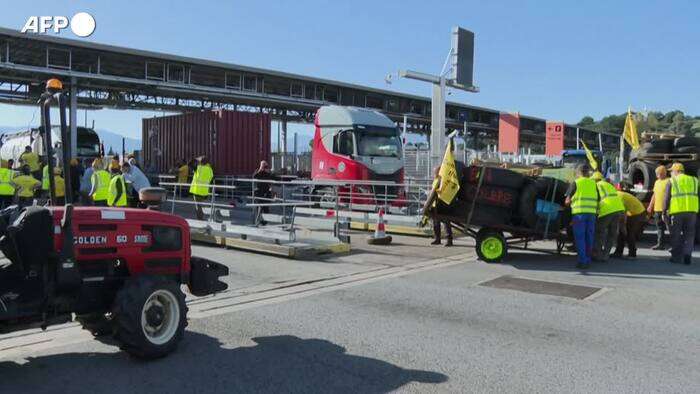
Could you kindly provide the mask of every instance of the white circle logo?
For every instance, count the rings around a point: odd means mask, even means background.
[[[346,166],[344,162],[340,162],[338,166],[338,171],[340,172],[344,172],[346,168]]]
[[[83,12],[79,12],[71,18],[70,26],[74,34],[80,37],[88,37],[94,32],[96,25],[95,19],[89,13]]]

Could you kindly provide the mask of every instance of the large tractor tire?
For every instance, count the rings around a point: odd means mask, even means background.
[[[643,191],[635,192],[635,196],[641,201],[647,201],[651,196],[654,183],[656,181],[655,166],[645,162],[638,161],[630,163],[628,170],[628,176],[627,180],[630,185],[637,186],[641,184]]]
[[[683,146],[675,148],[675,152],[677,153],[688,154],[696,154],[700,153],[700,148],[696,146]]]
[[[471,166],[468,170],[468,174],[467,178],[469,183],[478,184],[481,175],[480,170],[484,170],[482,185],[485,185],[503,187],[513,189],[520,189],[525,181],[525,176],[517,172],[506,169],[491,167]]]
[[[681,137],[674,140],[673,144],[673,148],[680,153],[679,149],[683,147],[693,147],[700,148],[700,138],[694,137]]]
[[[507,254],[507,245],[503,233],[499,231],[487,228],[482,228],[477,232],[476,239],[476,251],[479,258],[483,261],[489,263],[494,263],[501,262]]]
[[[141,276],[127,281],[125,285],[117,294],[112,312],[115,332],[114,337],[120,344],[121,349],[135,357],[145,359],[154,359],[163,357],[174,351],[184,332],[187,322],[186,317],[188,308],[185,303],[185,297],[178,284],[173,281],[163,278],[151,276]]]
[[[527,184],[522,190],[518,202],[518,214],[521,220],[522,224],[530,228],[535,229],[541,221],[536,212],[537,200],[540,199],[558,204],[563,206],[565,199],[565,195],[568,188],[568,184],[555,178],[541,177],[534,182]],[[554,230],[556,227],[550,227]]]

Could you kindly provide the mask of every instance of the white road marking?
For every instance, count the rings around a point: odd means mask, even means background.
[[[290,284],[249,294],[232,295],[231,293],[221,293],[214,296],[189,299],[187,303],[189,308],[188,319],[200,319],[297,299],[314,295],[348,288],[387,279],[470,262],[476,259],[474,253],[465,253],[411,264],[369,270],[358,273],[302,282],[298,285]],[[57,347],[84,342],[92,339],[92,335],[81,328],[78,323],[68,323],[51,327],[45,331],[35,329],[0,335],[0,360],[5,359],[23,357],[29,354]]]

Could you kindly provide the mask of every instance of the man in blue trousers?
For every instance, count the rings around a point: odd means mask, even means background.
[[[590,173],[590,167],[586,164],[581,164],[577,169],[577,179],[571,183],[566,195],[566,204],[571,206],[572,216],[572,225],[578,257],[578,261],[577,268],[587,269],[590,266],[592,256],[595,234],[595,226],[599,199],[598,192],[595,181],[589,177]]]

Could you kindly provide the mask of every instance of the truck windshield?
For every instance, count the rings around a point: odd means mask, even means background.
[[[400,157],[401,149],[401,143],[396,129],[388,128],[376,128],[359,126],[355,130],[355,135],[357,143],[357,147],[358,155],[363,156],[396,157]]]

